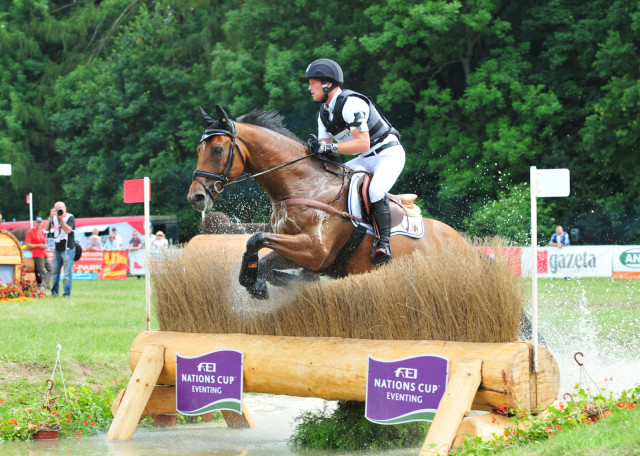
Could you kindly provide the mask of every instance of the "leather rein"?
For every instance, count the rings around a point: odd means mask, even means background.
[[[197,169],[193,170],[192,179],[198,182],[205,190],[212,200],[221,194],[225,187],[238,184],[285,167],[293,164],[299,161],[312,157],[316,157],[322,161],[326,170],[326,163],[337,165],[345,170],[344,176],[353,174],[352,170],[348,169],[344,164],[325,158],[319,153],[313,152],[308,155],[293,160],[264,171],[254,174],[248,173],[243,176],[241,175],[234,179],[230,179],[231,175],[231,171],[235,160],[235,149],[243,162],[243,167],[246,167],[246,159],[236,141],[236,135],[234,123],[229,121],[230,130],[210,128],[207,129],[201,139],[201,142],[212,136],[218,136],[222,135],[231,137],[231,142],[227,159],[222,173],[215,173]],[[290,198],[274,203],[284,207],[297,206],[306,206],[343,216],[343,217],[361,222],[364,221],[344,211],[341,211],[328,204],[309,199],[301,198]],[[215,180],[212,186],[213,190],[216,194],[215,196],[210,188],[199,177]]]

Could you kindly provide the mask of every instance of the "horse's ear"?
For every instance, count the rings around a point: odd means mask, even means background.
[[[230,128],[233,128],[231,120],[228,115],[225,111],[220,105],[216,104],[215,107],[217,116],[222,127],[226,126]]]
[[[200,114],[204,122],[207,127],[216,121],[200,106],[197,108],[199,108]]]

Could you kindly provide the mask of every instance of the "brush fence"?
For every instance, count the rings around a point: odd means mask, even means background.
[[[560,382],[558,366],[553,356],[540,345],[538,372],[532,372],[533,346],[525,342],[503,343],[481,343],[294,337],[238,334],[212,334],[148,331],[138,335],[132,344],[129,357],[133,374],[127,388],[113,404],[114,418],[107,440],[130,440],[140,417],[145,415],[176,413],[175,385],[176,369],[176,353],[190,357],[221,349],[234,349],[244,352],[243,388],[245,392],[263,393],[338,400],[365,401],[368,358],[369,354],[379,359],[395,359],[424,354],[441,355],[450,359],[449,385],[441,402],[427,439],[431,443],[441,443],[441,449],[450,448],[462,421],[470,409],[492,411],[503,405],[534,410],[551,404],[558,395]],[[250,416],[244,425],[251,426]],[[124,415],[130,415],[127,423]]]

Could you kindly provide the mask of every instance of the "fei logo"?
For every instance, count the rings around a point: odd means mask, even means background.
[[[394,373],[396,378],[418,379],[417,378],[418,374],[418,370],[413,368],[401,367],[396,369]]]
[[[215,373],[216,371],[216,363],[208,362],[202,362],[197,365],[197,371],[200,372],[206,372]]]

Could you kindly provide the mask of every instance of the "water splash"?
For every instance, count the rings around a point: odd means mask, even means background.
[[[595,394],[600,390],[606,395],[620,392],[640,384],[640,357],[637,351],[640,341],[637,318],[627,320],[626,314],[633,315],[633,311],[638,305],[638,299],[629,289],[629,295],[623,297],[617,305],[596,305],[578,279],[575,286],[571,287],[575,294],[569,293],[560,299],[546,299],[542,296],[539,303],[540,313],[540,331],[546,341],[547,348],[557,360],[561,374],[561,383],[560,396],[567,392],[573,393],[577,384]],[[578,352],[583,355],[574,358]],[[579,360],[584,366],[578,365]]]

